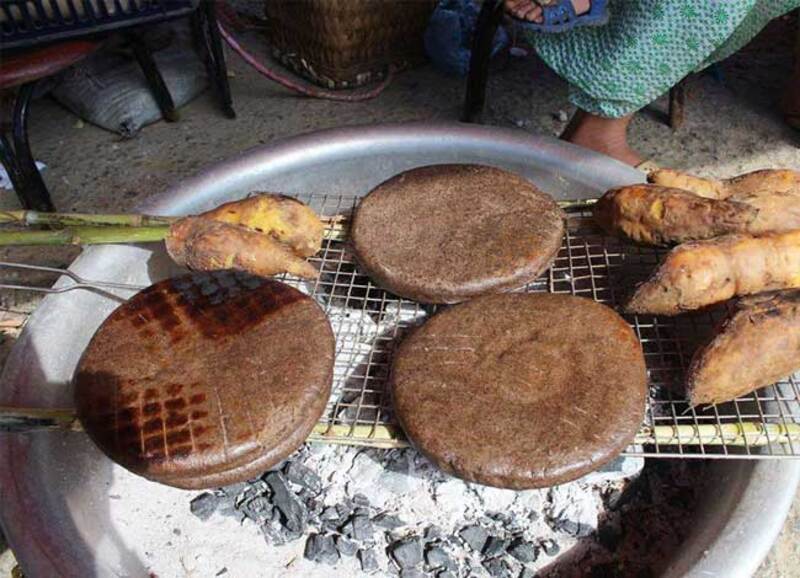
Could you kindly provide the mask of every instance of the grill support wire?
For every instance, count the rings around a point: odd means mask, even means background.
[[[329,316],[338,342],[331,400],[321,420],[310,435],[309,441],[387,448],[407,447],[407,443],[391,412],[386,386],[393,348],[405,332],[435,312],[436,308],[397,297],[374,286],[358,268],[347,242],[347,218],[357,202],[358,197],[326,195],[298,195],[326,219],[327,229],[321,252],[310,260],[319,266],[321,273],[315,283],[287,277],[287,282],[314,296]],[[725,309],[669,317],[625,316],[643,345],[650,386],[644,422],[625,455],[694,458],[777,458],[800,457],[800,384],[794,377],[734,401],[709,408],[691,408],[684,399],[684,372],[696,347],[710,336]],[[604,235],[591,220],[589,201],[560,202],[567,215],[566,235],[555,263],[547,273],[523,290],[575,294],[617,307],[636,283],[644,279],[661,259],[666,250],[635,245]],[[37,427],[64,427],[63,409],[51,423],[39,412],[35,417]],[[0,408],[0,429],[13,418],[18,420],[20,409]],[[76,287],[85,288],[94,282],[72,276]],[[108,292],[109,284],[95,283]]]

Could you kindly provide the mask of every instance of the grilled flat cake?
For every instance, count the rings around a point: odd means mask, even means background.
[[[480,295],[518,288],[533,280],[551,265],[560,247],[564,231],[563,213],[552,198],[521,177],[498,168],[474,165],[436,165],[418,168],[399,174],[380,185],[362,199],[355,212],[350,233],[355,254],[360,264],[378,285],[398,295],[426,303],[454,303]]]
[[[404,339],[394,358],[390,381],[396,415],[412,444],[442,469],[465,480],[504,488],[521,489],[545,487],[576,479],[613,459],[631,442],[644,417],[647,381],[643,350],[633,331],[619,315],[604,305],[583,298],[545,293],[482,296],[438,313]]]
[[[75,400],[79,418],[90,437],[111,459],[145,478],[182,488],[207,488],[247,480],[279,462],[301,445],[325,409],[332,381],[335,342],[332,330],[322,310],[311,298],[282,282],[226,271],[188,275],[162,281],[142,291],[112,313],[93,337],[77,368],[75,379]]]

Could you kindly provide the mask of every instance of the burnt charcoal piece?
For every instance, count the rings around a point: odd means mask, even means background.
[[[282,524],[289,530],[293,532],[303,532],[306,526],[308,513],[304,505],[288,487],[282,474],[278,472],[271,472],[264,477],[272,493],[272,501],[275,507],[280,511]]]
[[[483,561],[483,566],[490,575],[495,578],[513,578],[513,571],[507,562],[499,558],[494,558]]]
[[[451,570],[457,570],[457,564],[444,549],[438,546],[430,546],[425,553],[425,559],[427,566],[434,569],[443,568]]]
[[[341,528],[342,533],[355,540],[362,541],[370,540],[373,536],[374,532],[374,528],[370,520],[368,515],[357,512],[351,516],[347,522]]]
[[[307,540],[304,553],[304,557],[310,560],[331,565],[338,563],[339,555],[334,543],[333,537],[328,535],[312,534]]]
[[[411,537],[395,543],[390,546],[390,552],[393,559],[401,569],[414,567],[420,565],[423,560],[423,556],[422,543],[419,537]]]
[[[365,572],[370,573],[377,571],[379,567],[374,551],[371,549],[363,549],[358,551],[358,558],[360,562],[362,570]]]
[[[441,529],[437,526],[430,526],[425,529],[424,535],[425,541],[432,541],[439,540],[443,537]]]
[[[416,568],[403,568],[399,573],[400,578],[426,578],[426,575],[420,570]]]
[[[560,546],[553,540],[548,539],[548,540],[543,541],[541,545],[543,550],[547,555],[552,557],[557,555],[560,551]]]
[[[335,544],[338,551],[341,556],[351,556],[355,555],[358,549],[357,543],[341,535],[337,535],[335,538]]]
[[[304,488],[315,494],[321,493],[322,487],[322,482],[318,475],[309,468],[298,462],[294,461],[289,463],[284,469],[284,475],[287,480]]]
[[[508,541],[498,536],[490,536],[486,542],[482,551],[482,554],[487,558],[491,558],[499,555],[504,552],[508,544]]]
[[[195,516],[204,521],[208,520],[216,510],[219,504],[219,497],[209,492],[204,492],[190,501],[190,510]]]
[[[381,513],[374,517],[371,521],[377,526],[388,529],[395,529],[406,525],[406,523],[397,516],[395,515],[385,513]]]
[[[510,545],[507,550],[509,554],[518,560],[523,563],[527,563],[535,561],[538,555],[537,549],[534,544],[526,541],[522,538],[516,538]]]
[[[459,533],[459,535],[470,547],[470,548],[478,552],[482,551],[489,537],[487,532],[483,527],[476,525],[463,528]]]

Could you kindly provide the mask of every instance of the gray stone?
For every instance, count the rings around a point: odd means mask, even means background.
[[[383,528],[390,529],[395,529],[406,525],[407,524],[396,515],[389,514],[385,513],[382,513],[372,518],[372,522],[376,525]]]
[[[284,475],[287,480],[304,488],[315,494],[319,494],[322,489],[322,481],[318,475],[309,468],[297,461],[293,461],[288,463],[284,469]]]
[[[508,544],[508,541],[498,536],[490,536],[486,542],[481,552],[487,558],[491,558],[499,555],[505,551]]]
[[[270,472],[264,478],[272,493],[272,501],[274,505],[281,513],[281,521],[286,528],[294,532],[300,532],[304,531],[307,523],[308,513],[305,506],[292,491],[288,487],[283,475],[278,472]]]
[[[208,492],[204,492],[190,501],[190,510],[193,515],[204,521],[208,520],[216,510],[220,500],[219,497],[212,493]]]
[[[456,574],[448,570],[443,570],[436,574],[436,578],[457,578]]]
[[[379,567],[375,552],[371,549],[363,549],[358,551],[357,555],[361,566],[362,571],[369,573],[377,571]]]
[[[544,541],[543,541],[541,545],[544,552],[549,556],[556,556],[560,551],[560,546],[553,540],[549,539]]]
[[[326,564],[333,565],[338,562],[339,556],[332,536],[317,534],[312,534],[307,540],[304,553],[304,557],[310,560]]]
[[[370,540],[373,536],[374,532],[374,528],[368,516],[363,514],[355,513],[348,520],[341,528],[342,533],[349,537],[359,541],[363,541]]]
[[[427,565],[431,568],[443,568],[452,570],[456,569],[457,565],[455,562],[444,549],[438,546],[429,546],[425,553],[425,560]]]
[[[494,558],[483,561],[483,566],[490,575],[495,578],[512,578],[513,574],[512,569],[506,561],[500,558]]]
[[[338,503],[335,507],[341,519],[346,519],[353,511],[353,506],[349,504],[345,503]]]
[[[420,565],[423,559],[423,554],[422,543],[419,537],[411,537],[395,543],[390,546],[390,552],[392,557],[401,569]]]
[[[482,551],[488,538],[488,533],[484,528],[478,525],[466,526],[460,530],[459,535],[472,549],[478,552]]]
[[[426,578],[426,575],[420,570],[416,568],[402,568],[399,574],[400,578]]]
[[[337,535],[335,538],[335,544],[338,551],[342,556],[351,556],[355,555],[358,549],[357,543],[341,535]]]
[[[534,544],[528,542],[521,538],[514,539],[508,548],[508,553],[522,563],[527,563],[535,561],[537,557],[537,550]]]

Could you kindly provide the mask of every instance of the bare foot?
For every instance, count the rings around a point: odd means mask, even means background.
[[[630,115],[620,118],[605,118],[578,110],[572,118],[570,122],[559,138],[577,145],[605,154],[635,167],[644,161],[627,143],[627,129],[634,115]]]
[[[542,7],[533,0],[505,0],[505,10],[516,18],[538,23],[542,23]],[[591,0],[571,0],[572,5],[576,15],[584,14],[590,10],[591,4]]]

